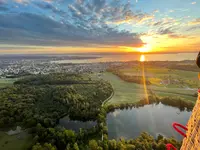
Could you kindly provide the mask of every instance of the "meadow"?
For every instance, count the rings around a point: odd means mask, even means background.
[[[170,84],[168,85],[160,84],[160,82],[156,82],[156,84],[147,85],[148,90],[150,90],[155,94],[158,96],[163,97],[169,96],[170,97],[178,97],[184,99],[182,100],[190,101],[194,103],[195,103],[196,99],[195,95],[197,91],[197,85],[196,88],[192,88],[199,83],[195,82],[196,79],[197,81],[197,73],[195,72],[182,71],[176,70],[172,76],[175,77],[187,79],[192,83],[191,87],[187,85],[184,82],[184,86],[182,83],[178,84]],[[125,81],[121,79],[117,76],[109,72],[103,73],[101,78],[110,82],[113,87],[114,91],[114,95],[112,99],[110,99],[107,103],[107,105],[111,104],[132,103],[136,102],[140,100],[145,97],[144,87],[142,84],[132,83]],[[161,70],[157,70],[153,69],[151,70],[157,75],[153,77],[155,78],[154,79],[160,80],[164,79],[167,74],[167,73],[166,69]],[[135,68],[131,70],[131,68],[122,70],[126,73],[136,73]],[[148,76],[152,75],[151,74],[150,72],[147,76]],[[152,78],[150,78],[151,82]]]
[[[12,85],[17,79],[15,78],[0,78],[0,88],[1,88]]]
[[[118,68],[114,70],[111,70],[111,72],[117,71],[120,74],[128,76],[142,76],[142,71],[143,67],[145,71],[145,76],[151,83],[153,85],[165,87],[182,87],[197,88],[198,86],[198,72],[193,71],[179,70],[175,69],[171,69],[164,67],[147,66],[143,65],[139,65],[137,66],[132,66],[124,68]]]
[[[6,134],[5,132],[1,131],[0,132],[0,149],[3,150],[25,150],[29,148],[30,148],[30,147],[32,143],[32,136],[28,134],[25,132],[22,133],[17,135],[13,135],[11,136]]]

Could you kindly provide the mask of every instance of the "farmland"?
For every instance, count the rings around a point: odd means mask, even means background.
[[[140,84],[132,82],[128,82],[124,77],[132,78],[141,76],[142,79],[142,67],[144,67],[144,75],[146,79],[151,84],[147,85],[146,84],[148,91],[149,91],[161,97],[168,97],[166,96],[181,98],[181,99],[195,103],[196,99],[197,90],[198,84],[198,73],[199,72],[174,69],[170,69],[165,67],[151,66],[146,67],[139,65],[140,66],[132,65],[134,66],[125,67],[113,68],[109,69],[109,72],[102,74],[102,79],[109,81],[112,85],[115,93],[113,97],[107,104],[115,104],[130,103],[134,103],[140,100],[145,97],[144,86],[142,83]]]

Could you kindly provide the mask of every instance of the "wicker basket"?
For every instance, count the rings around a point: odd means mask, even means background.
[[[194,108],[192,112],[192,114],[188,122],[187,126],[188,130],[186,134],[187,136],[188,137],[184,138],[183,143],[181,149],[182,150],[200,150],[200,94],[198,94],[198,99]]]

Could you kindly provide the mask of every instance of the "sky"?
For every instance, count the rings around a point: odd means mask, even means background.
[[[68,53],[103,52],[191,52],[200,50],[200,0],[0,0],[0,54],[13,53]]]

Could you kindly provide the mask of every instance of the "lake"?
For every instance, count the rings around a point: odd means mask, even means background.
[[[84,56],[96,57],[100,57],[101,58],[87,59],[81,59],[65,60],[61,60],[53,61],[51,62],[58,63],[90,63],[107,62],[116,62],[121,61],[119,62],[133,61],[140,60],[141,55],[139,54],[103,54],[105,55],[101,54],[97,55],[98,54],[88,55],[84,54]],[[195,60],[197,56],[198,52],[196,53],[181,53],[163,54],[145,54],[145,57],[146,61],[173,61],[190,60]],[[73,56],[79,56],[83,57],[83,55],[78,55],[78,54],[76,55],[70,55]]]
[[[78,132],[80,128],[85,129],[89,129],[95,126],[96,124],[96,122],[92,121],[88,121],[84,122],[82,121],[78,121],[70,120],[68,117],[68,116],[65,117],[60,119],[59,121],[59,125],[67,129],[72,130],[76,132]]]
[[[118,138],[123,137],[126,139],[135,138],[141,134],[141,132],[148,132],[148,133],[156,138],[158,134],[162,134],[163,136],[168,137],[174,136],[177,140],[182,140],[182,137],[172,128],[172,124],[173,122],[177,122],[181,124],[186,125],[189,118],[191,114],[191,112],[184,111],[180,112],[178,108],[165,105],[164,105],[160,103],[159,104],[155,105],[157,104],[145,105],[144,107],[120,110],[118,109],[111,113],[107,114],[107,118],[108,136],[109,139],[120,139]]]

